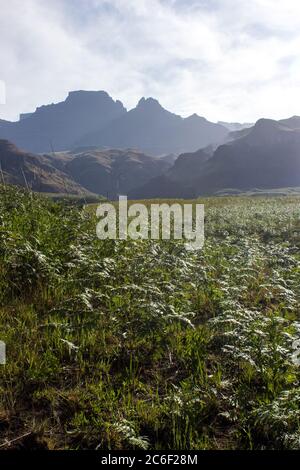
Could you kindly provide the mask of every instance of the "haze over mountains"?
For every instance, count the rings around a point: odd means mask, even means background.
[[[223,121],[219,121],[218,124],[219,124],[226,128],[230,131],[232,132],[234,131],[238,131],[249,128],[253,126],[253,123],[230,123]]]
[[[181,197],[186,198],[232,190],[271,189],[285,187],[300,187],[300,116],[278,121],[261,118],[255,125],[231,123],[214,124],[195,114],[185,119],[166,110],[153,98],[142,98],[134,109],[127,111],[120,101],[115,101],[105,92],[71,91],[64,102],[40,107],[34,113],[22,116],[21,121],[14,123],[0,120],[0,175],[2,182],[27,186],[36,191],[79,194],[92,192],[113,198],[126,193],[130,198]]]
[[[80,146],[93,146],[111,148],[134,148],[154,156],[173,153],[177,154],[188,151],[194,151],[209,144],[222,142],[228,133],[228,129],[218,124],[212,123],[195,114],[185,119],[166,110],[155,100],[151,98],[140,100],[137,107],[128,112],[120,101],[115,101],[104,91],[76,91],[70,93],[64,102],[40,107],[33,113],[15,123],[0,123],[0,138],[10,140],[19,147],[27,151],[39,153],[48,153],[52,151],[64,151]]]

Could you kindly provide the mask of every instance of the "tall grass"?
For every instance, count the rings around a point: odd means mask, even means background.
[[[127,241],[101,241],[96,238],[94,209],[86,210],[64,201],[57,202],[8,187],[0,189],[0,337],[7,345],[7,365],[0,368],[0,447],[13,447],[61,449],[172,449],[299,448],[299,368],[295,362],[294,343],[299,338],[300,254],[299,198],[218,198],[206,199],[206,247],[198,252],[187,252],[181,242]]]

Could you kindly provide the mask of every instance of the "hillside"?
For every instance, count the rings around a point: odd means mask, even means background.
[[[150,180],[163,174],[172,166],[173,157],[155,158],[134,150],[120,150],[116,149],[100,150],[96,148],[84,149],[80,148],[74,151],[40,155],[24,152],[8,141],[0,139],[0,162],[2,170],[1,176],[1,182],[14,184],[31,188],[32,190],[40,192],[78,194],[90,192],[103,195],[113,199],[120,193],[126,194],[141,184],[145,184]]]
[[[67,158],[63,170],[78,183],[93,192],[114,198],[120,193],[126,194],[131,190],[141,184],[146,184],[150,179],[162,175],[171,165],[168,158],[157,159],[134,150],[120,150],[116,149],[106,150],[101,150],[96,149],[87,151],[71,152],[69,154],[71,158]]]
[[[199,193],[211,193],[224,188],[234,188],[246,190],[254,188],[265,188],[296,187],[300,185],[300,129],[293,128],[294,121],[275,121],[263,119],[258,121],[252,129],[243,137],[218,148],[210,160],[206,162],[200,175],[194,181],[193,186],[198,187]]]
[[[134,197],[157,197],[163,192],[166,196],[166,188],[173,188],[175,182],[179,185],[181,197],[190,197],[191,191],[195,197],[202,194],[212,194],[218,191],[226,189],[250,190],[255,188],[262,189],[273,189],[300,186],[300,137],[299,118],[293,118],[280,121],[261,119],[252,128],[233,133],[231,141],[218,147],[212,155],[207,154],[204,149],[191,154],[184,154],[179,157],[165,176],[163,187],[158,180],[154,180],[145,187],[138,188],[134,193]],[[170,189],[169,197],[174,197],[173,191]],[[148,190],[152,185],[153,191]]]
[[[28,187],[34,191],[54,193],[62,193],[81,194],[87,191],[66,174],[53,165],[50,157],[31,154],[20,150],[13,144],[5,140],[0,140],[0,173],[1,183],[7,184],[11,184]]]
[[[193,186],[193,179],[198,175],[200,175],[204,164],[211,156],[210,149],[206,149],[191,153],[189,153],[180,155],[168,171],[160,177],[151,179],[147,184],[136,187],[129,193],[129,198],[134,199],[163,198],[182,198],[180,197],[191,198],[196,197],[196,192]]]

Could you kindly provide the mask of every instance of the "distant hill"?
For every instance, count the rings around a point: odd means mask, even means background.
[[[284,126],[288,127],[289,129],[296,130],[300,130],[300,116],[294,116],[292,117],[287,119],[283,119],[279,121],[278,122]]]
[[[142,98],[136,107],[104,127],[94,132],[88,134],[83,138],[78,141],[78,145],[90,145],[105,146],[115,148],[136,148],[148,154],[156,156],[171,153],[178,154],[188,151],[194,151],[200,147],[204,147],[212,143],[222,142],[228,133],[226,128],[218,124],[211,123],[204,118],[200,117],[195,114],[185,119],[164,109],[157,100],[150,98],[146,99]]]
[[[69,154],[73,157],[65,162],[64,171],[70,175],[74,180],[87,189],[93,192],[114,198],[119,194],[126,194],[138,185],[146,184],[150,179],[161,175],[171,167],[169,160],[164,158],[158,159],[134,150],[113,150],[90,150],[77,153],[71,152]]]
[[[213,194],[224,189],[249,191],[254,188],[259,189],[271,189],[300,186],[300,137],[299,118],[294,117],[289,119],[278,121],[263,119],[259,120],[252,128],[241,131],[237,138],[226,144],[219,146],[212,156],[205,155],[205,151],[199,151],[193,154],[184,154],[179,157],[172,168],[166,173],[163,187],[157,179],[150,181],[146,186],[138,188],[134,191],[134,198],[143,198],[147,192],[148,197],[158,197],[162,190],[165,194],[167,187],[173,188],[175,182],[181,190],[179,197],[190,197],[191,190],[195,196],[206,194]],[[170,194],[166,194],[166,197],[174,197],[170,188]],[[153,191],[148,190],[152,185]]]
[[[77,91],[70,92],[65,101],[55,104],[40,107],[33,113],[28,115],[26,118],[14,123],[0,123],[0,138],[9,140],[19,147],[31,152],[40,153],[55,151],[68,150],[74,146],[75,141],[87,133],[96,129],[100,129],[110,121],[126,113],[126,110],[120,101],[115,101],[104,91]]]
[[[15,184],[28,187],[35,191],[54,193],[78,194],[89,193],[99,194],[114,199],[120,194],[126,194],[138,185],[147,183],[150,179],[162,175],[173,165],[168,157],[155,158],[134,150],[108,150],[94,149],[59,152],[52,154],[33,154],[20,150],[13,144],[5,140],[0,140],[0,183]]]
[[[300,129],[300,117],[298,116],[294,116],[292,117],[287,119],[283,119],[278,121],[273,121],[275,122],[289,128],[289,129],[294,130]],[[247,135],[253,131],[255,124],[254,124],[249,127],[245,127],[238,130],[233,131],[228,134],[228,139],[229,141],[238,139]]]
[[[60,193],[83,194],[87,191],[66,174],[53,166],[51,161],[51,157],[36,155],[21,151],[13,144],[5,140],[0,140],[0,183],[7,184],[13,184],[21,186],[26,186],[34,191],[54,193]]]
[[[166,198],[194,197],[196,196],[196,192],[193,186],[193,178],[200,174],[204,164],[212,156],[208,149],[202,149],[192,153],[183,154],[178,157],[171,168],[163,175],[157,178],[153,178],[146,185],[135,187],[129,194],[129,198],[134,199],[161,198],[168,197]]]
[[[294,120],[276,121],[261,119],[255,125],[246,135],[225,145],[220,146],[214,154],[213,158],[206,163],[201,173],[195,182],[200,192],[213,192],[223,188],[234,188],[246,190],[253,188],[272,188],[300,186],[300,129],[294,129]]]

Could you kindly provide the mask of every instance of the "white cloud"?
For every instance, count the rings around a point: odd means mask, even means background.
[[[186,115],[196,112],[213,120],[221,119],[247,121],[264,116],[278,118],[300,113],[300,104],[296,100],[300,87],[300,3],[296,0],[209,0],[51,0],[11,0],[1,5],[0,30],[0,54],[2,62],[0,76],[7,84],[7,105],[0,107],[0,117],[16,118],[19,112],[32,111],[37,105],[64,99],[70,89],[105,89],[115,98],[121,99],[127,108],[133,107],[141,96],[156,96],[165,107],[180,114]]]

